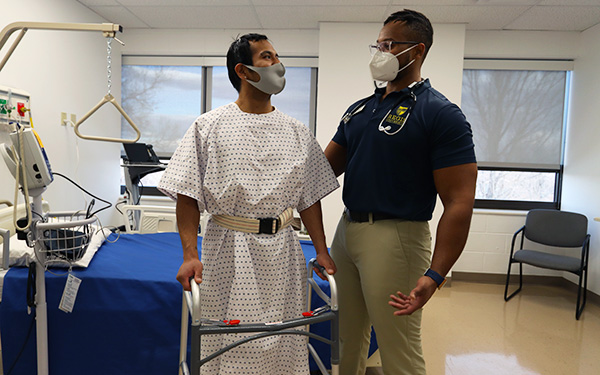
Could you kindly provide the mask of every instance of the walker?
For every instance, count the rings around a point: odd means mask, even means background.
[[[228,351],[233,348],[253,340],[275,335],[302,335],[310,337],[325,343],[331,346],[331,375],[339,375],[339,319],[337,293],[337,287],[334,278],[313,258],[309,263],[307,276],[308,286],[307,310],[301,317],[277,323],[241,324],[239,320],[225,321],[213,321],[201,318],[200,301],[200,290],[198,285],[192,278],[191,283],[191,292],[183,291],[181,331],[179,375],[199,374],[202,365]],[[257,333],[254,335],[245,337],[228,346],[221,349],[204,358],[200,356],[201,336],[211,334],[229,334],[232,333]],[[331,339],[309,332],[308,325],[317,323],[331,320]],[[326,276],[330,286],[331,297],[327,296],[314,279],[313,269],[317,269]],[[322,375],[328,375],[329,373],[313,346],[308,342],[308,348]],[[186,361],[187,349],[188,315],[191,315],[191,373]],[[317,294],[326,304],[311,311],[311,292],[313,288]],[[294,328],[306,326],[306,330]]]

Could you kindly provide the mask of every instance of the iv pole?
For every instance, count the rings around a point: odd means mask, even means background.
[[[7,25],[0,33],[0,51],[4,46],[14,31],[20,30],[20,32],[6,54],[0,62],[0,72],[29,28],[30,29],[45,30],[80,31],[98,31],[102,32],[104,37],[111,38],[115,38],[116,32],[122,32],[122,27],[117,24],[107,23],[97,24],[75,23],[56,23],[34,22],[17,22]],[[36,307],[36,338],[37,360],[37,375],[48,375],[49,371],[48,360],[47,306],[46,302],[45,283],[45,279],[43,276],[45,272],[45,267],[42,260],[36,261],[36,293],[35,297]],[[32,211],[37,212],[42,212],[42,207],[41,194],[45,187],[37,191],[30,191],[30,195],[33,199],[32,206]],[[32,218],[32,221],[39,221],[39,218]]]

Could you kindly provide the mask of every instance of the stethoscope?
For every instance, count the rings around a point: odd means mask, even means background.
[[[382,119],[378,126],[378,130],[385,133],[387,135],[392,136],[398,133],[404,126],[410,114],[416,103],[417,98],[414,92],[426,81],[414,82],[408,86],[410,90],[408,94],[403,96],[399,99],[396,102],[390,109]],[[401,123],[398,129],[393,132],[389,131],[393,128],[390,126],[383,126],[383,124],[393,110],[397,109],[401,103],[407,99],[407,97],[411,99],[411,103],[405,112],[406,114]],[[366,103],[374,97],[374,94],[364,99],[349,112],[343,116],[342,120],[346,125],[354,115],[362,111],[366,105]]]

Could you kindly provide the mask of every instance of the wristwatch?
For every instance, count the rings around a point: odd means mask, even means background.
[[[435,271],[429,268],[425,273],[424,276],[427,276],[434,280],[437,285],[437,289],[441,289],[446,282],[448,280]]]

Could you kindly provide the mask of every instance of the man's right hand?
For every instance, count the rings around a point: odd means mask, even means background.
[[[177,274],[176,278],[182,285],[184,290],[189,291],[191,290],[190,282],[189,280],[193,277],[198,284],[202,282],[202,277],[203,265],[199,259],[193,259],[191,260],[187,260],[183,262]]]

